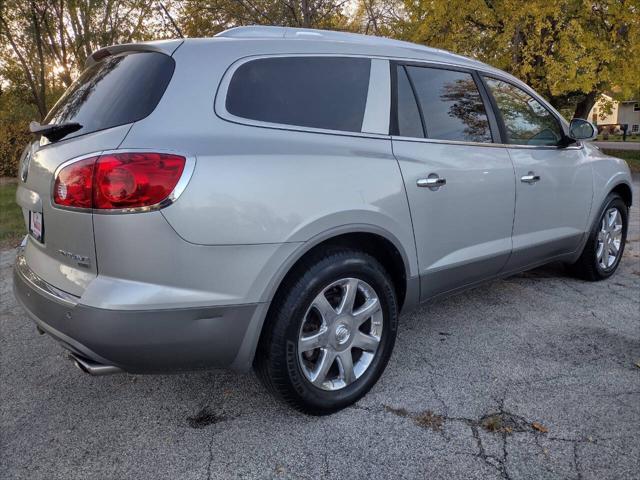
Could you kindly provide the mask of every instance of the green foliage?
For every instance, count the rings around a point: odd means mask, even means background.
[[[18,242],[21,236],[25,235],[25,225],[22,213],[15,201],[16,189],[17,185],[16,182],[8,182],[4,180],[0,182],[0,247],[7,246],[15,246]]]
[[[273,25],[342,30],[350,29],[349,19],[344,10],[347,1],[324,0],[201,0],[184,2],[179,9],[179,20],[185,35],[193,37],[211,36],[231,27],[247,25]]]
[[[575,114],[585,117],[600,92],[611,91],[619,98],[626,99],[640,92],[640,13],[640,0],[560,0],[553,2],[546,0],[454,0],[445,1],[421,0],[404,0],[406,16],[397,22],[397,29],[402,38],[474,57],[513,74],[532,86],[559,108],[571,105],[576,107]]]
[[[30,136],[27,129],[29,120],[35,118],[36,114],[36,110],[33,106],[28,104],[19,90],[11,89],[9,90],[0,90],[0,177],[8,176],[13,177],[17,175],[17,165],[18,159],[22,151],[29,140]]]

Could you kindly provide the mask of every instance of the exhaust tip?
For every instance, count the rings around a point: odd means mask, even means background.
[[[111,375],[109,374],[123,373],[123,370],[115,366],[98,363],[71,353],[70,358],[76,367],[85,373],[94,376]]]

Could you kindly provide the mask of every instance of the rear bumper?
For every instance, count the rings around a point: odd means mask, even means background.
[[[111,365],[132,373],[147,373],[189,370],[216,367],[228,367],[244,371],[250,366],[259,330],[267,304],[252,304],[225,306],[151,310],[108,310],[82,305],[79,298],[56,289],[37,276],[28,266],[24,257],[19,253],[14,270],[14,292],[16,297],[39,327],[60,342],[65,348],[78,355],[104,365]]]

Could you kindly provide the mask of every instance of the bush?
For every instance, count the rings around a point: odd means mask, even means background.
[[[9,122],[0,122],[0,177],[16,177],[19,158],[25,146],[30,139],[30,134],[26,131],[24,123],[16,125]]]
[[[9,90],[0,90],[0,177],[15,177],[17,174],[17,168],[20,156],[24,148],[31,138],[28,128],[28,124],[31,119],[37,118],[33,108],[29,105],[16,94]]]

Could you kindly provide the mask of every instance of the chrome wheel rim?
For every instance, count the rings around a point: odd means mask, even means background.
[[[352,278],[344,278],[332,283],[321,291],[314,299],[305,314],[298,336],[298,361],[304,375],[313,385],[323,390],[332,391],[342,389],[354,382],[363,375],[370,366],[379,347],[383,326],[383,314],[378,296],[373,288],[363,280]]]
[[[607,210],[604,214],[602,218],[597,238],[596,259],[600,267],[604,270],[609,269],[615,265],[620,253],[622,242],[622,232],[623,228],[622,221],[622,217],[618,209],[614,207]]]

